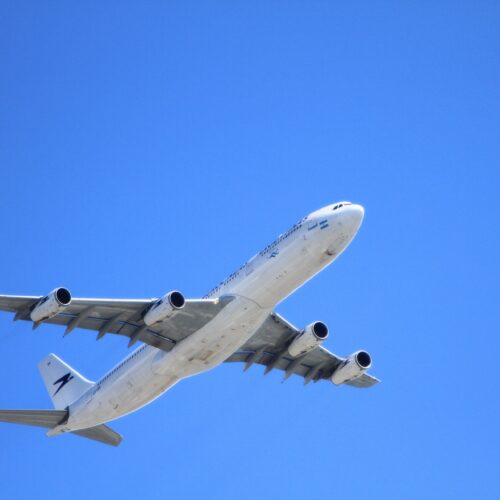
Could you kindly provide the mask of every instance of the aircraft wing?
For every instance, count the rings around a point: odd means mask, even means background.
[[[298,329],[277,313],[272,313],[263,324],[244,346],[228,358],[226,362],[245,362],[245,370],[255,363],[266,366],[265,375],[275,368],[284,371],[284,380],[295,374],[303,377],[305,384],[322,380],[328,380],[336,369],[346,360],[319,346],[300,357],[294,358],[288,354],[288,347],[291,341],[300,333]],[[369,387],[379,382],[378,379],[364,372],[360,377],[345,383],[355,387]]]
[[[177,311],[172,317],[165,321],[149,327],[145,325],[142,318],[144,310],[158,299],[113,299],[73,298],[68,306],[61,312],[55,316],[43,321],[44,323],[66,325],[65,336],[76,328],[98,331],[97,340],[109,333],[129,337],[129,346],[139,340],[162,350],[169,351],[180,341],[198,330],[215,317],[235,297],[229,296],[224,296],[218,299],[187,299],[183,308]],[[43,297],[37,296],[12,296],[0,295],[0,311],[15,312],[14,319],[26,320],[30,321],[30,309]]]

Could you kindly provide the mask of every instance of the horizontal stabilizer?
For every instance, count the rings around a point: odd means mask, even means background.
[[[120,444],[122,440],[122,436],[113,430],[109,427],[105,425],[101,425],[93,427],[71,432],[74,434],[104,443],[109,445],[116,446]]]
[[[67,419],[68,413],[66,410],[0,410],[0,422],[4,422],[21,424],[41,427],[52,428],[63,422]]]
[[[0,422],[12,423],[28,425],[47,428],[51,429],[66,421],[68,417],[68,410],[0,410]],[[98,426],[71,432],[82,437],[98,441],[113,446],[118,446],[122,440],[122,436],[104,424]]]

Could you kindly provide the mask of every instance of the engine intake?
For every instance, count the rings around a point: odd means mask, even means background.
[[[164,321],[172,316],[177,311],[183,308],[185,304],[185,297],[178,291],[171,291],[155,302],[147,309],[144,315],[144,323],[149,326],[151,326],[157,323]]]
[[[350,356],[336,369],[331,378],[332,382],[339,385],[357,378],[362,375],[365,371],[371,367],[372,362],[370,354],[368,352],[360,350]]]
[[[295,338],[288,348],[288,352],[292,357],[297,357],[310,351],[320,345],[328,336],[329,332],[328,328],[323,322],[318,321],[313,323],[312,323],[305,328],[302,333]]]
[[[30,313],[30,317],[33,322],[38,323],[51,318],[55,316],[66,308],[71,302],[71,294],[66,288],[60,287],[55,289],[46,296],[40,299],[35,305]]]

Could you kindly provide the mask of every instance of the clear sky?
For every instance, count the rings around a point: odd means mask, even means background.
[[[298,327],[320,318],[332,329],[326,347],[342,356],[364,347],[373,355],[373,371],[384,383],[368,391],[321,382],[305,387],[297,376],[282,384],[279,371],[263,377],[260,365],[243,374],[241,365],[226,365],[182,382],[145,409],[113,423],[125,441],[116,449],[73,436],[46,438],[42,429],[0,424],[0,497],[5,498],[194,498],[491,499],[499,497],[499,308],[500,10],[499,2],[332,2],[44,2],[3,1],[0,7],[0,201],[3,241],[0,250],[0,294],[43,294],[62,284],[78,297],[152,297],[177,287],[189,297],[199,297],[304,215],[322,206],[345,199],[365,205],[365,221],[353,244],[334,264],[277,308]],[[94,332],[77,330],[63,340],[61,327],[43,326],[34,332],[29,325],[0,314],[1,380],[0,408],[48,408],[52,407],[35,364],[52,351],[90,378],[97,378],[128,353],[125,338],[108,336],[96,343]]]

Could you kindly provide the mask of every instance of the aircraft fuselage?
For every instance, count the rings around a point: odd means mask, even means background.
[[[309,215],[248,261],[238,270],[207,294],[205,298],[217,298],[229,294],[235,298],[211,321],[199,330],[181,341],[169,353],[148,345],[143,345],[135,350],[69,407],[68,421],[49,431],[49,435],[91,427],[113,420],[136,410],[154,400],[182,379],[208,370],[223,362],[243,345],[255,332],[279,303],[328,265],[347,247],[354,237],[362,221],[364,212],[362,206],[346,203],[340,208],[334,210],[332,204]]]

